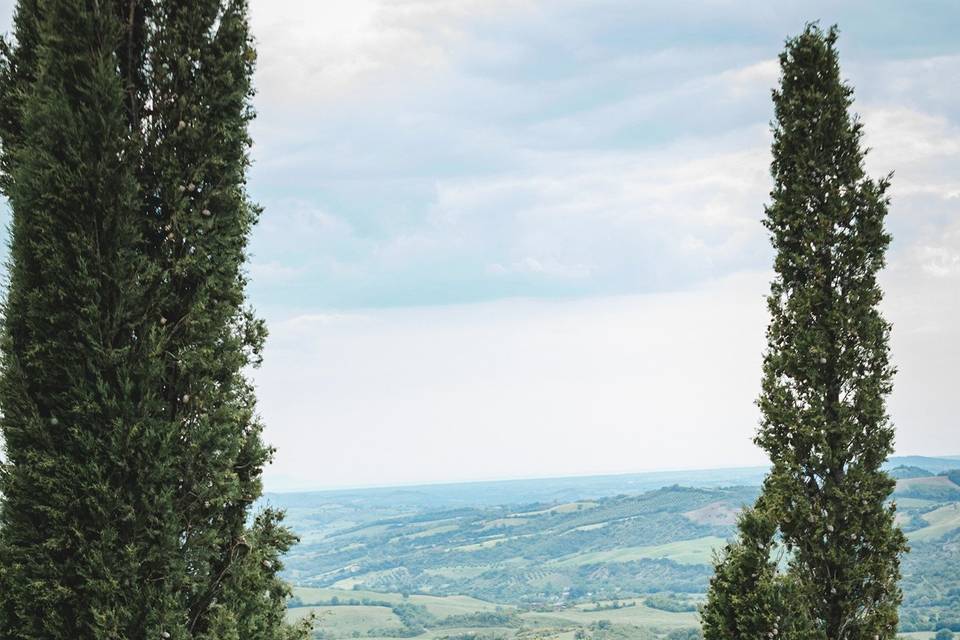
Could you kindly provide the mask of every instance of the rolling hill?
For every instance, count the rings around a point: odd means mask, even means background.
[[[669,473],[271,495],[270,502],[287,510],[289,523],[303,540],[286,558],[285,576],[298,586],[290,615],[320,614],[320,635],[333,640],[349,637],[510,638],[534,635],[640,638],[677,637],[696,627],[695,610],[712,572],[712,554],[734,534],[737,510],[756,499],[762,468],[686,472],[688,482],[678,483],[677,473]],[[889,469],[910,469],[897,482],[898,523],[906,530],[912,549],[903,563],[905,597],[902,614],[903,631],[921,631],[960,625],[960,475],[948,471],[960,465],[959,459],[911,457],[891,460]]]

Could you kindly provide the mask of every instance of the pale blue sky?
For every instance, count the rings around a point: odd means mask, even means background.
[[[762,230],[755,222],[764,190],[765,162],[739,162],[740,154],[763,150],[771,110],[768,90],[776,78],[775,58],[785,38],[813,18],[841,24],[845,73],[855,82],[863,109],[895,110],[958,121],[956,89],[937,86],[956,78],[958,11],[956,3],[851,2],[847,3],[696,2],[434,1],[304,3],[285,1],[253,4],[261,45],[256,160],[251,187],[269,211],[254,243],[254,294],[263,306],[306,309],[399,306],[494,300],[514,296],[585,296],[670,290],[770,262]],[[917,77],[916,65],[945,56],[944,68]],[[893,225],[901,248],[916,236],[913,225]],[[722,176],[697,163],[719,159],[727,167]]]
[[[811,20],[840,24],[843,73],[852,81],[873,152],[867,165],[875,175],[896,169],[890,227],[896,237],[885,282],[901,372],[892,405],[901,453],[960,453],[955,404],[960,313],[960,9],[955,2],[869,2],[469,0],[251,0],[260,53],[252,193],[266,208],[252,241],[250,298],[273,327],[266,365],[257,377],[269,437],[280,449],[268,479],[272,488],[350,485],[748,464],[763,461],[751,443],[765,318],[762,301],[771,255],[760,221],[768,187],[770,91],[777,78],[776,56],[786,38]],[[10,0],[0,0],[4,20]]]

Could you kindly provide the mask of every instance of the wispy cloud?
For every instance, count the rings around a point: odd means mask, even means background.
[[[321,308],[460,302],[518,296],[601,295],[677,288],[765,264],[770,257],[759,221],[767,190],[769,91],[778,78],[775,56],[785,37],[814,15],[841,22],[844,68],[856,86],[872,152],[870,167],[881,175],[895,168],[894,261],[914,255],[928,228],[942,226],[960,167],[955,148],[960,107],[955,89],[960,63],[956,43],[940,31],[951,15],[916,17],[891,3],[872,19],[827,3],[801,11],[758,3],[683,3],[636,12],[629,3],[606,1],[588,11],[577,2],[415,2],[367,1],[330,6],[286,0],[253,5],[261,52],[257,163],[251,184],[268,209],[253,245],[259,261],[295,260],[308,271],[300,284],[265,292],[253,284],[271,310],[284,308],[284,297]],[[319,211],[328,226],[321,231],[303,210]],[[911,34],[924,32],[924,49],[914,46]],[[886,37],[893,21],[900,21],[899,37]]]

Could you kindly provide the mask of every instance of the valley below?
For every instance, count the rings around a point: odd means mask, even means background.
[[[285,578],[295,585],[287,615],[292,619],[315,616],[315,636],[320,639],[421,637],[426,639],[487,640],[539,638],[673,640],[699,637],[698,609],[712,572],[713,555],[734,535],[738,511],[756,498],[765,469],[751,468],[336,491],[268,494],[266,501],[287,511],[287,523],[302,540],[285,558]],[[898,479],[894,500],[912,550],[903,559],[902,635],[922,639],[945,627],[960,632],[960,470],[960,458],[904,457],[891,459],[887,469]]]

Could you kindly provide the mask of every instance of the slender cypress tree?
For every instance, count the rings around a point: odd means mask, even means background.
[[[905,538],[894,522],[894,506],[887,503],[895,482],[880,468],[893,449],[894,431],[884,407],[894,372],[889,360],[889,326],[878,309],[882,296],[877,280],[891,238],[883,228],[889,202],[889,177],[875,181],[864,174],[861,123],[850,113],[853,91],[840,77],[835,27],[825,33],[812,25],[790,42],[781,57],[781,88],[774,92],[775,118],[772,171],[775,183],[765,222],[777,252],[774,278],[767,304],[771,314],[760,404],[763,418],[756,442],[769,453],[773,466],[769,483],[785,545],[795,553],[790,570],[804,587],[805,603],[814,628],[829,640],[894,638],[901,593],[898,585],[900,556],[905,550]]]
[[[261,493],[260,472],[272,452],[263,444],[252,391],[241,370],[259,361],[265,329],[244,304],[244,263],[247,237],[258,212],[245,193],[253,54],[243,0],[150,1],[140,0],[20,0],[15,20],[16,46],[4,46],[0,63],[0,183],[13,213],[9,285],[3,320],[0,407],[6,457],[0,480],[0,638],[238,638],[283,639],[304,637],[306,630],[282,623],[288,587],[277,578],[282,554],[295,540],[269,509],[250,521],[250,507]]]
[[[790,40],[780,57],[781,83],[773,95],[775,114],[772,170],[774,185],[765,221],[777,253],[768,306],[771,317],[759,404],[763,416],[756,441],[769,454],[772,463],[763,498],[779,527],[779,536],[790,555],[788,574],[798,588],[791,599],[808,625],[807,637],[831,640],[872,640],[895,637],[901,593],[898,585],[900,556],[905,550],[905,538],[894,522],[894,506],[887,502],[895,483],[880,467],[892,451],[894,433],[885,409],[885,398],[891,390],[893,373],[888,346],[890,327],[878,310],[882,294],[876,280],[891,238],[884,229],[889,179],[872,180],[863,173],[862,126],[850,112],[853,90],[841,80],[836,47],[837,32],[809,25],[802,34]]]

